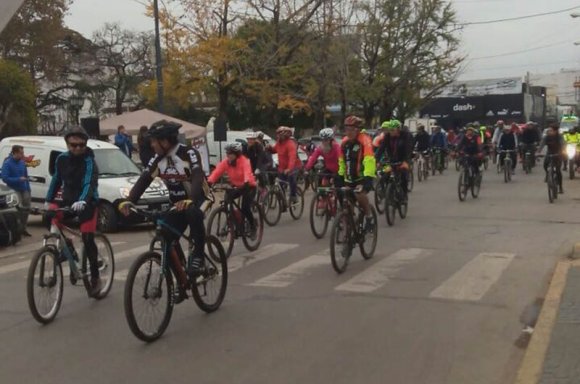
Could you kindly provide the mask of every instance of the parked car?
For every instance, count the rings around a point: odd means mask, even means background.
[[[95,140],[88,140],[88,147],[93,150],[99,171],[99,229],[104,232],[115,232],[121,224],[135,224],[143,221],[139,217],[132,215],[126,218],[118,214],[116,207],[120,200],[126,198],[141,172],[135,163],[121,152],[115,145],[106,142]],[[20,145],[24,147],[25,159],[31,187],[32,203],[38,205],[43,204],[53,175],[56,159],[61,153],[67,151],[66,143],[62,137],[40,136],[20,136],[6,138],[0,141],[0,158],[5,159],[7,157],[13,145]],[[155,180],[142,196],[137,205],[143,208],[154,209],[163,209],[169,206],[169,194],[165,185],[159,180]]]
[[[21,229],[20,216],[17,207],[19,203],[18,195],[10,188],[4,185],[0,185],[0,247],[3,247],[16,244],[21,238]]]

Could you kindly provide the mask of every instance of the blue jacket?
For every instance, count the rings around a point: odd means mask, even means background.
[[[6,158],[3,164],[1,173],[2,181],[11,188],[19,192],[23,192],[27,191],[30,192],[30,185],[28,180],[20,180],[21,177],[28,177],[27,169],[24,160],[15,160],[11,154],[10,156]]]
[[[440,133],[434,133],[431,137],[431,146],[435,148],[436,147],[447,149],[448,145],[447,137],[446,136],[443,132],[438,132]]]
[[[116,133],[114,140],[115,145],[121,149],[128,157],[131,157],[131,154],[133,150],[133,146],[130,137],[120,133]]]

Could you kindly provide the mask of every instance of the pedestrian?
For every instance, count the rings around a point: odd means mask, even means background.
[[[151,145],[150,139],[147,133],[149,127],[145,126],[141,126],[138,137],[138,147],[140,160],[143,167],[147,166],[151,159],[154,155]]]
[[[118,147],[130,158],[133,151],[133,147],[131,137],[127,134],[124,125],[119,125],[117,134],[115,135],[114,144]]]
[[[31,236],[27,230],[27,224],[31,201],[31,191],[26,165],[24,159],[24,150],[22,146],[18,145],[14,145],[9,156],[4,161],[2,168],[2,181],[16,192],[19,198],[19,202],[21,210],[20,215],[22,231],[22,235],[30,237]]]

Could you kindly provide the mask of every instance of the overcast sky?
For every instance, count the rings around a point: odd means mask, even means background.
[[[517,76],[524,76],[527,70],[533,73],[545,73],[556,72],[563,68],[570,69],[580,68],[580,46],[575,46],[574,41],[580,41],[580,18],[572,19],[569,12],[557,14],[528,19],[483,25],[475,25],[465,26],[461,35],[462,51],[468,58],[462,79],[476,79]],[[153,30],[153,21],[144,15],[144,6],[137,0],[75,0],[66,19],[68,26],[88,37],[106,22],[120,22],[124,28],[139,30]],[[580,6],[580,0],[452,0],[460,22],[473,22],[502,19],[555,11]]]

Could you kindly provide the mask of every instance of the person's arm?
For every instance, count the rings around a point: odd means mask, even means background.
[[[227,159],[224,159],[217,165],[208,178],[208,183],[213,184],[215,184],[222,176],[225,172],[227,168]]]
[[[85,171],[83,179],[83,183],[82,192],[78,200],[81,201],[88,202],[92,200],[95,196],[98,183],[98,169],[93,156],[87,156],[85,159]]]
[[[11,187],[16,184],[20,181],[20,177],[15,177],[10,174],[10,168],[8,163],[8,159],[3,163],[2,170],[2,181]]]
[[[546,143],[546,137],[543,137],[540,142],[539,147],[537,151],[539,154],[542,151]]]
[[[339,154],[338,163],[339,167],[338,171],[338,175],[343,177],[345,176],[346,168],[346,164],[344,155],[344,151],[342,149],[342,144],[341,146],[341,150]]]
[[[205,174],[203,170],[203,164],[199,152],[195,149],[190,147],[187,151],[187,154],[189,162],[190,174],[190,178],[192,185],[192,199],[194,204],[199,207],[205,201],[206,197],[204,190],[204,188],[206,185],[206,178]]]
[[[371,138],[367,138],[361,143],[363,147],[363,166],[364,170],[363,175],[364,177],[375,178],[376,176],[376,161],[373,150]]]
[[[387,147],[387,138],[385,137],[383,137],[377,150],[375,154],[375,163],[381,161],[383,157]]]
[[[158,164],[161,159],[157,154],[150,162],[146,167],[144,171],[138,179],[132,188],[127,199],[132,203],[136,203],[140,199],[142,195],[145,191],[150,185],[154,179],[159,173]]]
[[[53,202],[55,198],[58,191],[62,184],[61,169],[61,164],[64,159],[62,154],[57,157],[55,164],[55,172],[52,177],[51,181],[45,200],[49,203]]]
[[[309,157],[306,165],[305,168],[306,171],[310,170],[313,167],[321,153],[320,147],[317,147],[312,153]]]

